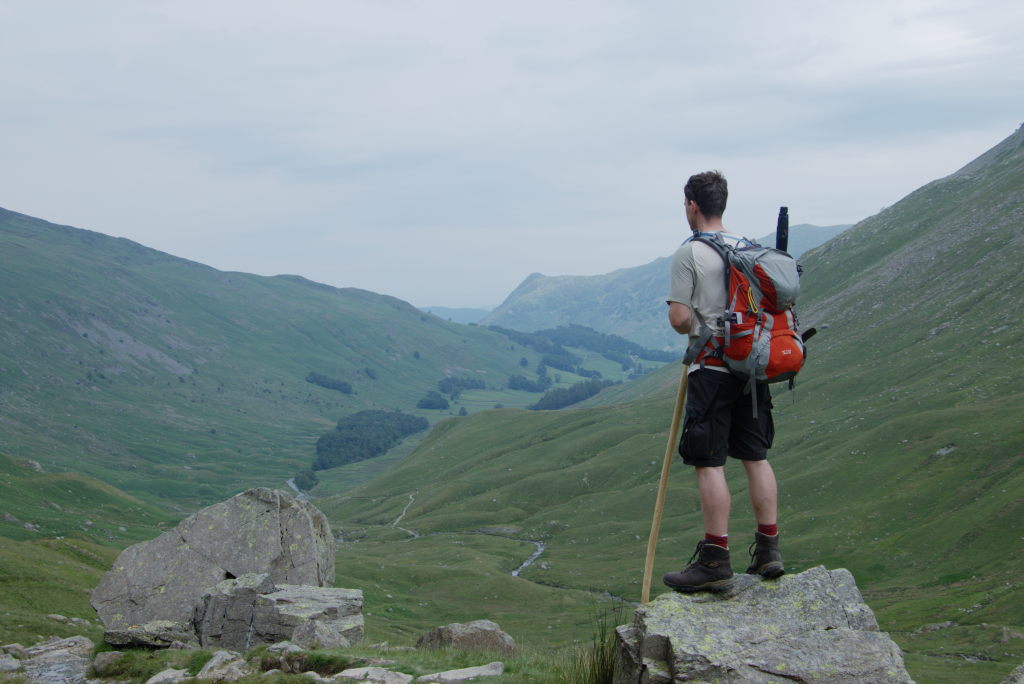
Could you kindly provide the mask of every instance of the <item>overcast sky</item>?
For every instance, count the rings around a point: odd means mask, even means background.
[[[292,273],[337,286],[354,286],[401,297],[417,305],[494,306],[529,274],[598,274],[669,255],[686,233],[679,197],[688,174],[720,168],[731,182],[726,227],[755,237],[772,231],[779,204],[789,205],[793,223],[855,223],[937,177],[948,175],[1013,132],[1024,119],[1024,3],[928,0],[827,3],[812,0],[708,2],[405,0],[348,1],[0,1],[0,207],[129,239],[219,268],[265,274]]]

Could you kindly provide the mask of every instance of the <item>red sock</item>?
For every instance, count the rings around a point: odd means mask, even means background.
[[[776,536],[778,533],[778,524],[758,524],[757,531],[762,534],[768,536]]]
[[[722,547],[728,550],[728,535],[723,536],[719,536],[713,535],[709,533],[705,533],[705,542]]]

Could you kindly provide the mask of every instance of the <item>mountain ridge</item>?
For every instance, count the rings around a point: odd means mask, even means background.
[[[533,273],[526,277],[500,305],[479,321],[480,325],[497,325],[519,330],[532,331],[572,324],[581,324],[603,332],[619,335],[649,348],[670,350],[679,348],[679,338],[665,323],[664,298],[667,287],[670,256],[665,256],[639,266],[621,268],[604,274],[583,276],[575,275],[546,276],[540,273]],[[820,227],[807,224],[791,226],[790,247],[794,256],[799,257],[805,250],[837,235],[850,227],[846,225]],[[774,234],[757,238],[758,242],[775,246]]]

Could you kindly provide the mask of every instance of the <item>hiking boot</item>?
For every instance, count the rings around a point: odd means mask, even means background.
[[[726,591],[732,587],[734,582],[728,549],[700,540],[688,565],[683,571],[667,573],[662,577],[665,585],[677,591],[688,593],[702,591],[718,592]]]
[[[769,536],[755,531],[755,542],[751,544],[749,551],[751,558],[751,563],[745,572],[749,574],[758,574],[766,578],[776,578],[784,574],[784,566],[779,549],[779,535]]]

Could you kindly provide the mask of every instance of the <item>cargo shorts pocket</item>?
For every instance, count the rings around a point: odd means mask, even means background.
[[[678,452],[686,463],[707,461],[713,457],[714,449],[714,437],[713,422],[705,412],[704,414],[687,414],[685,418],[679,445]]]

